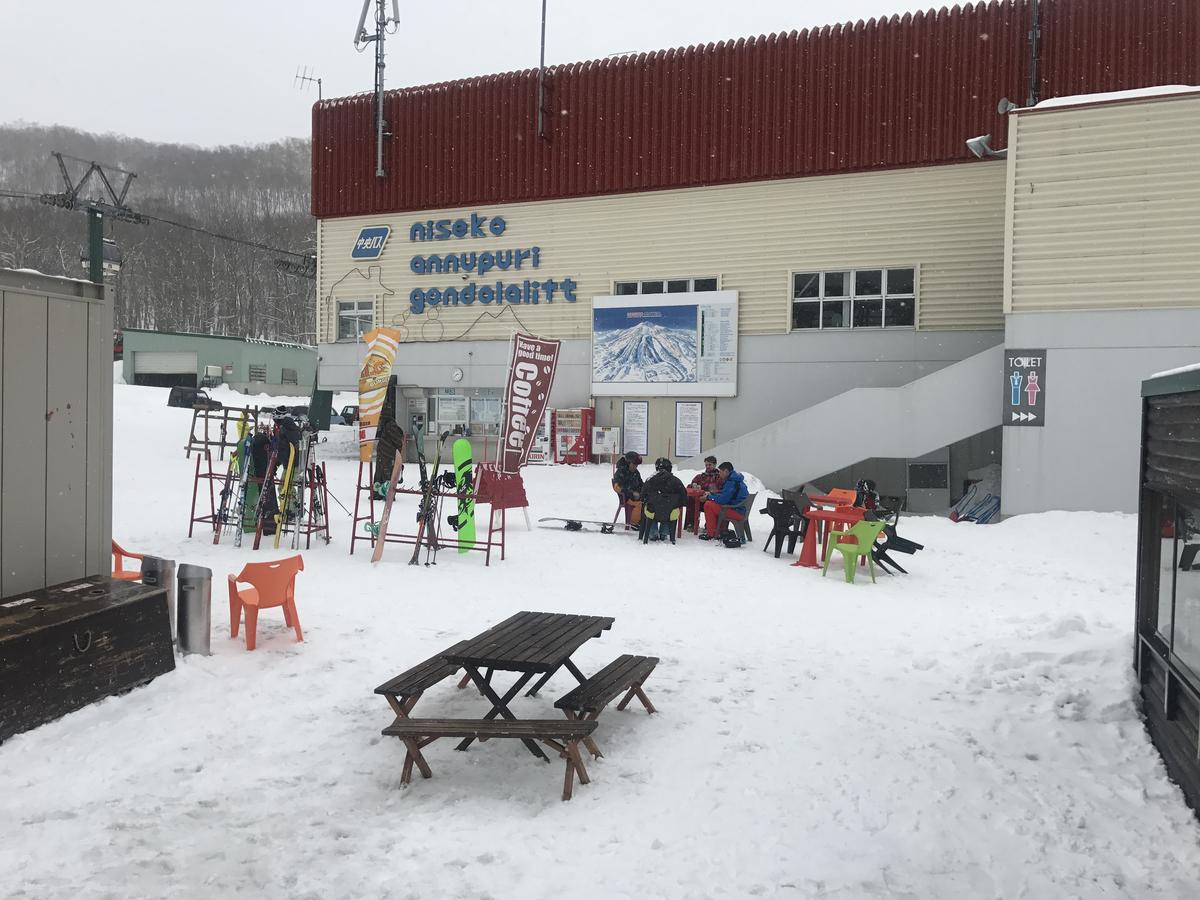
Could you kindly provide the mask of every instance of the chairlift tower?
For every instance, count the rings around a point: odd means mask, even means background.
[[[383,142],[385,135],[385,125],[383,107],[385,60],[385,37],[388,32],[388,25],[392,26],[391,33],[395,33],[399,18],[398,9],[398,0],[391,0],[391,18],[386,12],[387,0],[364,0],[362,10],[354,39],[355,48],[362,51],[370,41],[375,43],[375,90],[377,162],[376,175],[379,179],[386,175],[383,166]],[[366,29],[366,20],[372,4],[375,6],[375,34],[369,34]]]

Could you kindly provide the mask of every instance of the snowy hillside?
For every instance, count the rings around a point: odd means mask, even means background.
[[[333,544],[305,551],[296,600],[306,642],[297,644],[276,609],[262,612],[256,651],[229,637],[225,579],[247,561],[282,557],[185,537],[193,467],[183,451],[191,411],[166,408],[166,390],[116,385],[114,535],[125,547],[213,568],[213,654],[180,658],[175,672],[0,744],[0,893],[7,898],[562,898],[818,897],[971,900],[975,898],[1194,898],[1200,878],[1200,829],[1142,729],[1131,668],[1135,519],[1115,514],[1049,513],[983,526],[907,517],[900,532],[928,548],[903,560],[912,575],[850,584],[760,552],[769,520],[753,513],[754,546],[733,550],[685,536],[677,546],[639,544],[629,535],[524,528],[521,514],[510,515],[506,562],[442,551],[436,567],[409,567],[401,547],[373,567],[365,551],[347,555],[349,518],[333,503]],[[403,747],[380,733],[394,715],[374,688],[391,677],[522,609],[613,616],[614,627],[576,653],[575,662],[589,674],[624,652],[661,657],[645,688],[660,714],[606,709],[597,732],[605,757],[587,763],[592,781],[562,803],[562,766],[539,763],[517,741],[490,741],[460,754],[445,740],[424,749],[434,777],[400,788]],[[527,468],[530,516],[613,517],[608,466]],[[425,692],[413,715],[479,718],[489,704],[448,680]],[[353,430],[338,427],[323,452],[335,496],[352,506],[356,462]],[[552,703],[575,684],[561,672],[537,696],[514,701],[517,716],[560,718]],[[411,523],[415,502],[405,497],[392,519]]]
[[[597,332],[594,338],[593,357],[593,379],[599,382],[694,382],[696,377],[697,340],[695,330],[669,328],[643,321],[631,328]]]

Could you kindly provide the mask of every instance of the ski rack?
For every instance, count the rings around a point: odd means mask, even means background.
[[[187,458],[191,457],[192,452],[210,452],[213,448],[217,449],[219,460],[223,460],[227,449],[231,450],[237,447],[237,425],[244,413],[251,424],[256,425],[261,409],[256,406],[247,408],[225,407],[219,409],[195,408],[187,445],[185,449]],[[203,435],[197,435],[197,424],[203,421]],[[210,426],[217,427],[217,436],[212,436]]]
[[[283,525],[285,535],[290,531],[298,531],[299,536],[305,539],[305,549],[311,549],[311,538],[314,533],[323,538],[326,544],[331,542],[328,515],[328,498],[325,463],[310,462],[306,476],[305,490],[307,494],[305,513],[302,521],[289,523],[285,519]],[[320,508],[319,514],[316,507]]]
[[[506,517],[504,508],[496,510],[487,503],[489,510],[489,523],[487,539],[482,541],[477,538],[470,551],[485,552],[485,566],[490,566],[491,549],[499,548],[501,561],[505,560],[505,535]],[[456,532],[443,522],[437,522],[434,531],[433,542],[435,550],[453,549],[457,554],[458,544]],[[427,522],[426,529],[418,541],[417,533],[403,533],[390,531],[385,535],[376,536],[375,540],[381,539],[388,543],[413,545],[418,543],[424,546],[430,543]],[[436,498],[437,516],[441,515],[442,499],[453,499],[457,511],[458,492],[452,491],[439,491],[431,495]],[[395,494],[422,497],[425,492],[417,488],[407,488],[397,487]],[[394,506],[390,522],[398,521],[397,511]],[[484,504],[476,500],[476,511]],[[497,512],[500,520],[497,530],[496,521]],[[477,513],[476,520],[478,526],[480,519]],[[361,540],[369,540],[365,535]]]
[[[192,538],[195,524],[206,524],[214,531],[221,525],[218,521],[216,498],[225,488],[228,477],[228,472],[213,471],[211,451],[203,448],[196,457],[188,537]],[[210,506],[208,514],[197,515],[196,507],[200,496],[200,486],[202,481],[207,482]],[[207,472],[201,472],[202,460],[206,464]],[[215,487],[214,482],[220,482],[220,488]]]
[[[366,534],[360,527],[360,523],[375,523],[375,504],[374,487],[372,481],[374,470],[374,461],[359,461],[354,510],[352,518],[352,534],[350,544],[350,555],[353,555],[356,542],[360,540],[368,542],[374,548],[375,537]],[[367,514],[360,515],[362,500],[364,492],[367,497]],[[367,482],[363,483],[365,465]]]

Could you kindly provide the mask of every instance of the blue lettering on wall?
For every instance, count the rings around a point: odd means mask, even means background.
[[[415,254],[410,258],[409,269],[417,275],[461,274],[464,284],[447,287],[414,288],[410,293],[410,309],[413,314],[422,314],[431,306],[471,306],[477,301],[482,304],[531,304],[552,303],[557,299],[572,303],[576,302],[577,283],[571,278],[538,280],[517,278],[510,282],[499,280],[482,284],[467,280],[470,273],[481,278],[496,270],[501,271],[541,268],[540,246],[522,248],[425,254]],[[409,234],[410,242],[443,241],[471,238],[501,237],[508,227],[504,217],[483,215],[473,212],[456,219],[428,220],[411,224]]]
[[[410,228],[410,241],[417,242],[436,240],[462,239],[468,236],[472,238],[499,237],[505,232],[507,225],[502,216],[491,217],[472,212],[469,218],[447,219],[414,223]]]

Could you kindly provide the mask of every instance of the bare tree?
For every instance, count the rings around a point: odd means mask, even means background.
[[[151,143],[118,135],[96,135],[59,127],[0,127],[0,189],[19,192],[59,192],[63,186],[51,150],[115,165],[138,174],[126,202],[140,213],[189,225],[193,231],[156,222],[148,226],[110,222],[105,229],[123,253],[122,269],[115,279],[114,310],[117,327],[139,327],[256,337],[315,343],[315,287],[313,281],[282,275],[274,264],[279,255],[228,240],[234,238],[300,253],[315,247],[315,223],[310,214],[310,152],[308,140],[290,139],[266,145],[206,148]],[[0,198],[0,266],[37,269],[48,274],[83,277],[80,256],[86,242],[85,217],[31,202]]]

